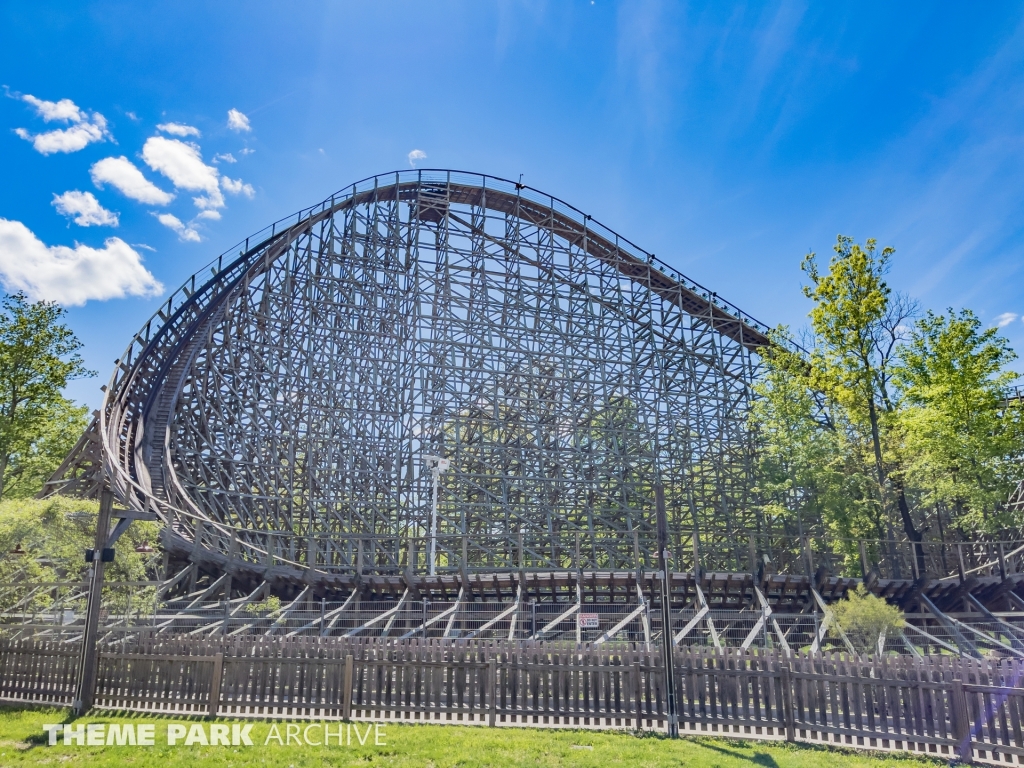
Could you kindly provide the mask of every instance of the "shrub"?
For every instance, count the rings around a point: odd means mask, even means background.
[[[271,618],[276,618],[280,612],[282,606],[280,598],[274,595],[270,595],[260,601],[250,603],[245,606],[245,613],[251,616],[255,616]]]
[[[877,651],[879,637],[883,632],[888,636],[902,628],[905,624],[903,613],[899,609],[867,591],[863,584],[858,584],[856,590],[848,591],[845,599],[839,601],[831,607],[834,619],[847,636],[856,650],[861,653],[873,653]]]

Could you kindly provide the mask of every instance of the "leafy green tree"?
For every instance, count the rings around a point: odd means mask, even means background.
[[[45,483],[73,448],[78,439],[89,425],[88,408],[75,406],[72,402],[62,398],[53,405],[49,417],[41,426],[40,432],[21,450],[10,457],[3,489],[4,498],[29,498],[37,495]]]
[[[22,292],[5,297],[0,304],[0,499],[6,494],[8,482],[20,487],[19,496],[28,493],[28,478],[37,478],[45,473],[45,467],[72,436],[77,439],[83,414],[76,413],[61,392],[70,380],[95,374],[86,369],[79,353],[82,344],[64,322],[66,311],[51,301],[29,302]]]
[[[764,373],[755,388],[758,396],[752,407],[752,425],[758,435],[757,492],[763,501],[763,511],[771,528],[792,536],[819,535],[822,524],[833,539],[883,536],[884,531],[871,495],[871,479],[864,471],[841,407],[828,403],[812,387],[811,368],[800,354],[788,349],[788,331],[781,327],[773,333],[777,346],[764,361]],[[856,561],[858,554],[854,549],[840,551],[848,560]]]
[[[969,309],[957,313],[950,309],[946,315],[929,312],[915,324],[909,342],[902,347],[894,376],[906,403],[900,414],[906,460],[906,478],[921,490],[924,502],[935,507],[937,522],[944,539],[942,507],[952,511],[952,522],[961,532],[978,531],[992,533],[1021,524],[1001,508],[1020,468],[1018,462],[1024,450],[1024,420],[1019,405],[1007,407],[1004,400],[1007,387],[1017,377],[1007,366],[1017,357],[994,328],[984,330],[979,320]]]
[[[878,253],[875,239],[868,239],[863,247],[847,236],[839,235],[827,273],[821,273],[814,253],[809,254],[801,265],[812,283],[803,290],[814,303],[810,316],[816,341],[810,356],[812,386],[842,408],[869,455],[877,486],[876,498],[880,515],[885,515],[894,501],[908,538],[915,543],[922,541],[922,533],[912,515],[905,488],[898,432],[891,427],[899,405],[892,377],[905,323],[915,310],[913,304],[902,297],[893,295],[884,278],[895,250],[889,246]],[[920,567],[924,567],[923,549],[917,545],[916,552]]]

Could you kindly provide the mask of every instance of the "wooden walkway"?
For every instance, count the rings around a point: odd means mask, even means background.
[[[98,708],[180,715],[238,718],[325,719],[666,731],[669,718],[661,651],[638,644],[615,647],[533,642],[288,638],[203,640],[180,638],[145,640],[121,650],[101,652],[96,702]],[[865,749],[914,752],[948,759],[959,757],[995,765],[1024,765],[1024,662],[950,657],[857,657],[841,654],[787,656],[765,651],[676,649],[674,663],[680,731],[687,734],[824,743]],[[74,693],[79,651],[71,644],[33,640],[0,640],[0,702],[70,706]]]

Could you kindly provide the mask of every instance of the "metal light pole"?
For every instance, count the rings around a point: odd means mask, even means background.
[[[659,482],[654,485],[657,528],[657,538],[661,584],[662,645],[668,715],[669,736],[674,739],[679,737],[678,713],[674,674],[673,655],[674,639],[671,620],[671,582],[669,570],[670,564],[668,546],[667,520],[663,485]]]
[[[429,462],[432,476],[432,497],[430,527],[429,540],[430,538],[429,551],[428,572],[430,576],[435,576],[437,517],[439,478],[441,473],[446,472],[450,465],[450,460],[438,456],[427,455],[423,457]]]

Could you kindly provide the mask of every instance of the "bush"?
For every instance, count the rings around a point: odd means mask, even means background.
[[[280,613],[282,606],[280,598],[274,595],[270,595],[260,601],[250,603],[245,606],[245,613],[251,616],[265,617],[270,618],[276,618]]]
[[[0,597],[0,610],[7,609],[21,601],[37,583],[44,582],[79,582],[85,580],[88,569],[84,551],[93,547],[98,508],[98,502],[55,496],[45,499],[6,499],[0,502],[0,582],[9,588]],[[153,554],[136,552],[136,547],[144,542],[152,544],[158,541],[159,527],[158,523],[135,521],[115,545],[115,561],[106,565],[107,582],[148,580],[147,563],[155,558]],[[25,608],[44,608],[51,600],[50,590],[42,590]],[[148,599],[145,590],[136,590],[132,597],[133,612],[142,607],[144,599]],[[115,599],[112,609],[120,605]]]
[[[846,598],[835,603],[831,608],[834,620],[845,633],[856,650],[860,653],[877,653],[879,636],[884,632],[887,637],[899,630],[905,625],[904,615],[899,609],[889,604],[884,600],[868,592],[861,582],[855,590],[847,592]]]

